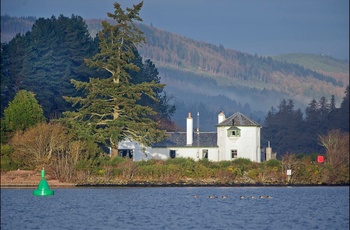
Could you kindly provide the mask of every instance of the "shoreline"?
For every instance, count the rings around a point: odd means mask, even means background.
[[[169,182],[158,180],[142,180],[141,178],[129,180],[125,179],[121,179],[112,181],[105,181],[100,178],[94,178],[94,179],[84,183],[74,183],[62,182],[53,177],[53,173],[48,173],[46,179],[51,188],[73,188],[96,187],[286,187],[290,186],[299,187],[308,187],[331,186],[349,186],[349,183],[338,184],[318,183],[292,183],[276,181],[265,182],[265,183],[246,180],[230,181],[221,181],[213,178],[211,179],[198,179],[188,178],[181,180]],[[31,170],[13,170],[15,171],[3,172],[1,174],[0,188],[37,188],[41,180],[41,176],[37,171]]]
[[[108,183],[102,184],[71,184],[67,183],[63,184],[50,184],[48,181],[50,188],[87,188],[96,187],[94,188],[103,187],[116,187],[114,188],[121,187],[343,187],[350,186],[349,184],[243,184],[221,183],[210,184],[204,183],[197,183],[193,184],[191,183],[187,184],[173,183],[132,183],[112,184]],[[0,184],[0,189],[23,188],[23,189],[30,188],[37,188],[38,184],[23,184],[19,183],[17,184]]]

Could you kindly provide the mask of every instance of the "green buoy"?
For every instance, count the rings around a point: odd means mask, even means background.
[[[50,190],[48,183],[45,178],[45,172],[44,167],[41,172],[41,180],[38,186],[38,189],[33,191],[33,195],[36,196],[47,196],[54,195],[54,191],[52,190]]]

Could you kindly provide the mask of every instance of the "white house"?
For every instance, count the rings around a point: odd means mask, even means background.
[[[238,112],[227,118],[222,111],[218,116],[217,132],[193,132],[193,121],[190,112],[186,120],[186,132],[168,132],[168,137],[161,142],[155,143],[148,147],[140,145],[140,144],[131,140],[127,140],[120,142],[118,147],[120,156],[128,156],[136,161],[146,160],[154,158],[159,159],[175,158],[177,157],[192,158],[196,160],[206,158],[211,161],[216,161],[233,160],[239,158],[246,158],[256,162],[261,162],[260,141],[260,133],[261,125],[255,122]]]

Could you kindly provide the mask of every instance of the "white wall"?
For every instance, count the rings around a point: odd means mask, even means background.
[[[219,146],[218,153],[218,161],[226,160],[226,151],[227,147],[226,146],[228,142],[227,131],[228,127],[218,127],[217,130],[217,145]]]
[[[198,160],[202,158],[202,149],[208,149],[208,160],[215,161],[232,160],[231,155],[231,150],[236,149],[238,158],[246,158],[256,162],[261,162],[260,143],[260,127],[241,126],[237,126],[241,131],[241,136],[233,138],[227,136],[227,129],[230,127],[217,127],[217,143],[219,147],[192,147],[188,146],[172,148],[157,148],[145,147],[135,142],[128,140],[119,143],[118,149],[133,149],[134,161],[137,161],[153,159],[160,159],[164,160],[170,158],[170,150],[176,150],[176,157],[193,158],[191,159]]]
[[[218,127],[218,143],[220,155],[220,161],[225,160],[232,160],[231,155],[231,150],[237,150],[237,158],[246,158],[256,162],[260,162],[260,127],[248,126],[237,126],[241,131],[240,137],[228,137],[227,130],[231,127]]]
[[[119,143],[118,148],[121,149],[133,149],[133,157],[134,161],[139,161],[143,160],[156,159],[166,160],[166,159],[170,158],[170,150],[176,150],[176,157],[191,158],[195,160],[202,159],[202,152],[204,149],[208,150],[208,160],[213,161],[218,161],[218,148],[214,147],[199,147],[201,148],[193,147],[186,147],[164,148],[157,148],[145,147],[141,145],[136,142],[131,141],[128,139]]]
[[[176,152],[176,158],[182,157],[183,158],[191,158],[195,160],[203,159],[202,158],[202,150],[204,149],[208,150],[208,160],[213,161],[218,161],[218,149],[214,147],[207,148],[185,147],[176,147],[172,148],[171,147],[167,148],[146,148],[146,153],[148,156],[147,158],[143,157],[136,157],[136,155],[144,155],[144,153],[138,153],[134,152],[134,160],[137,161],[151,159],[160,159],[164,160],[170,158],[170,150],[175,150]]]

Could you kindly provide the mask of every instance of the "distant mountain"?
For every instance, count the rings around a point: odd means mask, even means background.
[[[293,99],[296,107],[304,108],[313,99],[318,99],[323,96],[330,100],[331,95],[335,95],[338,105],[344,94],[345,88],[349,83],[349,62],[338,60],[330,57],[304,54],[290,54],[273,57],[265,57],[249,54],[191,39],[143,24],[138,25],[144,33],[147,43],[138,49],[143,58],[152,60],[156,65],[163,83],[167,85],[165,89],[168,95],[173,95],[177,110],[173,120],[180,126],[184,126],[187,112],[200,113],[200,125],[202,130],[214,130],[216,122],[216,116],[221,109],[228,115],[240,111],[259,122],[263,121],[266,113],[272,106],[276,107],[282,99]],[[17,33],[26,33],[24,25],[33,24],[32,18],[25,20],[25,18],[14,18],[6,16],[1,16],[1,38],[3,43]],[[101,20],[95,19],[86,19],[91,36],[95,36],[101,28]],[[22,26],[11,27],[11,20],[13,25],[22,24]]]

